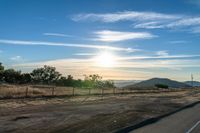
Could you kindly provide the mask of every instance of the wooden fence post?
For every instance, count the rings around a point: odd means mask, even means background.
[[[75,95],[75,87],[73,87],[73,93],[72,91],[74,97]]]
[[[113,89],[113,94],[115,94],[115,86]]]
[[[102,98],[103,100],[104,91],[103,87],[102,90]]]
[[[52,91],[52,96],[54,96],[54,90],[55,88],[53,86]]]
[[[25,96],[26,97],[28,97],[28,87],[26,87]]]
[[[91,88],[89,88],[89,96],[91,93]]]

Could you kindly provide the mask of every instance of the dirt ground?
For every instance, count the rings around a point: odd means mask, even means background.
[[[116,95],[98,96],[82,96],[61,98],[57,98],[19,99],[14,99],[0,100],[0,133],[9,133],[13,132],[18,133],[69,133],[95,133],[99,133],[114,132],[124,127],[131,126],[146,119],[161,115],[177,109],[183,106],[200,100],[200,89],[189,89],[177,92],[147,93],[120,94]]]

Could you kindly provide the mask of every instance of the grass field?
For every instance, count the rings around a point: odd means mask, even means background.
[[[132,89],[111,88],[98,89],[86,88],[81,88],[65,87],[51,86],[33,85],[0,85],[0,98],[16,98],[33,97],[52,96],[66,96],[85,95],[98,95],[117,94],[138,93],[148,93],[155,92],[153,93],[166,92],[174,92],[179,91],[186,90],[188,89],[146,89],[142,88],[140,89],[136,89],[130,90]]]
[[[58,96],[67,95],[71,96],[76,95],[87,95],[94,94],[92,95],[99,94],[104,94],[121,93],[130,92],[130,90],[119,90],[121,89],[116,90],[109,88],[101,90],[103,89],[82,88],[64,87],[46,86],[41,86],[37,85],[37,86],[28,85],[24,86],[20,85],[1,85],[0,88],[0,98],[12,98],[29,97],[46,96]]]
[[[102,95],[87,95],[70,97],[66,97],[58,98],[60,97],[51,98],[43,97],[39,98],[17,99],[0,99],[0,132],[12,132],[19,133],[23,132],[36,133],[40,133],[44,132],[51,133],[81,132],[88,133],[95,132],[100,133],[105,132],[103,133],[115,132],[121,128],[133,125],[138,123],[146,119],[161,115],[177,109],[186,105],[200,100],[200,89],[186,89],[182,90],[164,92],[159,90],[155,91],[149,90],[139,91],[132,93],[121,95],[105,95],[102,99]]]

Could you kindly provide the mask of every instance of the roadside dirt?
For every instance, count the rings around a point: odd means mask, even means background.
[[[75,133],[77,132],[82,133],[99,133],[114,132],[121,128],[133,125],[146,119],[160,115],[174,110],[190,103],[200,100],[200,90],[188,90],[186,91],[175,92],[159,93],[144,93],[117,95],[109,95],[102,98],[101,96],[81,96],[70,98],[58,98],[46,99],[42,98],[38,99],[20,99],[0,100],[0,132],[4,132],[9,133],[13,132],[18,133],[55,133],[57,132],[62,133],[66,133],[70,132]]]

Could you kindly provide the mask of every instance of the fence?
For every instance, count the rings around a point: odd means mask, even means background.
[[[138,93],[152,93],[165,92],[180,91],[180,89],[160,89],[154,90],[156,89],[148,90],[142,89],[140,88],[139,90],[135,89],[131,89],[113,88],[103,88],[99,89],[89,88],[77,88],[71,87],[45,86],[35,86],[27,85],[29,86],[11,85],[6,85],[2,86],[1,84],[0,89],[0,98],[14,98],[33,97],[39,97],[66,96],[72,96],[91,95],[102,95],[114,94],[112,95],[119,94]]]
[[[0,98],[12,98],[29,97],[33,97],[52,96],[68,96],[87,95],[99,95],[114,94],[118,94],[129,93],[132,91],[128,89],[106,88],[99,89],[89,88],[82,88],[68,87],[64,87],[46,86],[30,86],[8,85],[3,85],[5,86],[0,86]]]

